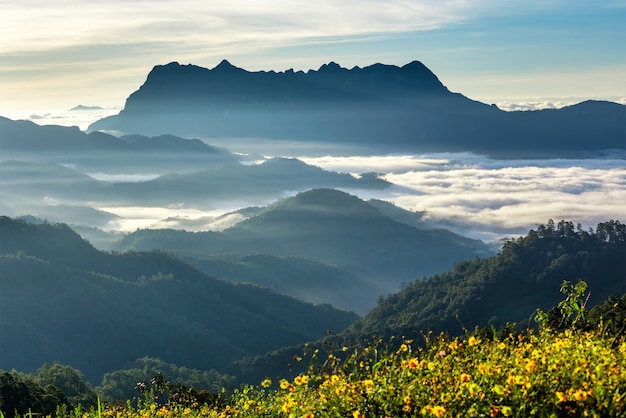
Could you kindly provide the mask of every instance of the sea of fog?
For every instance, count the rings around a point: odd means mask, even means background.
[[[423,213],[423,218],[430,226],[447,228],[470,237],[491,241],[525,234],[532,228],[551,219],[557,222],[562,219],[582,224],[586,228],[611,219],[626,221],[626,161],[622,159],[494,159],[469,153],[457,153],[350,156],[350,147],[323,145],[313,148],[309,145],[255,139],[233,141],[204,138],[206,143],[222,146],[240,154],[242,164],[261,163],[255,155],[296,157],[307,163],[332,171],[351,173],[356,176],[364,173],[375,172],[394,185],[386,190],[345,190],[364,199],[376,198],[392,202],[399,207]],[[161,227],[165,218],[199,219],[216,216],[251,205],[259,205],[243,200],[222,203],[210,211],[181,206],[169,207],[98,207],[121,217],[109,225],[112,230],[133,231],[137,228]],[[39,124],[77,125],[82,129],[98,118],[118,112],[117,108],[79,106],[63,112],[30,115],[25,117]],[[143,181],[157,176],[150,173],[128,175],[118,174],[90,173],[94,178],[107,181]],[[285,192],[284,198],[295,195],[298,191]],[[230,223],[217,223],[222,229]],[[268,199],[267,204],[273,203],[274,199]],[[245,153],[255,153],[246,158]]]
[[[458,233],[489,242],[525,234],[532,228],[551,219],[555,221],[566,220],[582,224],[583,228],[595,227],[598,223],[613,219],[624,221],[626,202],[626,161],[619,159],[588,159],[498,160],[468,153],[441,153],[443,154],[356,156],[295,156],[307,163],[332,171],[350,173],[357,176],[363,173],[375,172],[392,184],[391,188],[380,190],[344,190],[365,200],[374,198],[392,202],[399,207],[423,213],[423,219],[430,226],[448,228]],[[167,217],[190,219],[215,216],[247,206],[247,201],[223,202],[216,210],[206,211],[182,206],[165,208],[143,207],[114,207],[98,208],[114,213],[123,219],[115,221],[114,227],[125,231],[158,226],[160,221]],[[106,180],[119,181],[139,180],[121,177]],[[285,192],[284,197],[295,195],[298,191]]]

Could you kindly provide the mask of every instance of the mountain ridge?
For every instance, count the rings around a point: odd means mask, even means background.
[[[333,62],[320,66],[318,70],[300,71],[248,71],[224,61],[212,69],[176,62],[154,67],[143,84],[127,98],[124,109],[118,114],[104,118],[91,124],[88,131],[107,129],[146,134],[169,132],[183,136],[199,136],[203,138],[228,138],[231,144],[238,138],[265,138],[309,144],[314,143],[357,146],[370,152],[399,152],[468,151],[503,158],[536,157],[595,156],[614,149],[625,159],[626,114],[624,105],[610,102],[588,101],[564,108],[523,112],[508,112],[452,92],[421,62],[414,61],[401,67],[379,63],[364,67],[344,68]]]

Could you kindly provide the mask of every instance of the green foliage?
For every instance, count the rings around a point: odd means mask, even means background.
[[[96,389],[108,403],[123,400],[132,400],[134,404],[140,399],[139,394],[145,395],[147,390],[152,389],[149,384],[155,375],[159,375],[173,388],[180,388],[181,394],[194,394],[189,390],[185,392],[184,388],[190,389],[193,388],[199,396],[206,393],[219,393],[222,389],[231,390],[236,387],[236,379],[232,376],[220,373],[214,370],[205,370],[191,369],[167,363],[159,359],[146,357],[135,361],[135,368],[119,370],[105,374],[102,380],[102,385]]]
[[[128,367],[133,360],[147,356],[160,358],[164,361],[204,370],[223,368],[235,360],[315,339],[324,335],[327,329],[342,330],[358,318],[356,314],[322,306],[307,304],[269,290],[247,285],[236,285],[211,277],[164,252],[112,254],[97,251],[64,225],[31,224],[0,217],[1,240],[0,267],[2,278],[0,282],[0,330],[3,340],[0,368],[34,371],[44,363],[55,361],[77,367],[93,385],[99,383],[105,373]]]
[[[626,226],[617,221],[599,224],[597,230],[602,232],[585,231],[569,222],[561,221],[556,225],[551,221],[529,232],[527,236],[507,241],[496,256],[457,263],[451,271],[413,282],[400,292],[380,299],[378,305],[367,315],[342,334],[351,341],[359,341],[369,336],[418,335],[420,330],[444,330],[453,335],[461,334],[465,328],[482,327],[489,325],[500,326],[507,322],[525,322],[538,306],[542,311],[556,305],[562,298],[557,290],[565,277],[581,277],[594,291],[588,299],[589,306],[599,304],[611,295],[626,294],[626,242]],[[571,289],[562,289],[573,294],[561,307],[573,320],[576,313],[583,314],[582,305],[585,301],[574,296],[584,290],[577,284]]]
[[[587,285],[585,281],[580,280],[576,284],[572,284],[568,281],[564,281],[560,288],[560,292],[566,295],[566,298],[559,303],[547,313],[543,312],[541,309],[537,309],[535,315],[535,319],[543,328],[548,327],[559,330],[575,326],[581,322],[585,322],[586,310],[585,306],[590,295],[585,298],[585,293],[587,289]]]
[[[64,393],[58,388],[52,385],[41,386],[35,377],[13,371],[9,372],[0,370],[0,410],[4,416],[12,417],[16,415],[23,415],[32,412],[49,415],[54,413],[59,405],[68,404],[68,400]]]
[[[81,405],[88,408],[97,405],[97,395],[89,383],[85,381],[82,372],[68,365],[63,365],[58,362],[52,364],[46,363],[37,370],[36,378],[36,382],[44,387],[53,386],[61,390],[66,397],[70,406],[74,407]]]

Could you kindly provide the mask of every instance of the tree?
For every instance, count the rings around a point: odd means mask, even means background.
[[[58,388],[66,396],[70,406],[75,407],[80,404],[84,407],[89,407],[97,405],[97,395],[89,383],[84,380],[82,372],[68,365],[63,365],[55,361],[52,365],[46,363],[37,370],[36,382],[43,387],[52,386]]]

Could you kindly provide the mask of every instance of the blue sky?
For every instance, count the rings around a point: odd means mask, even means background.
[[[0,1],[0,115],[58,111],[78,105],[122,106],[126,97],[140,86],[153,66],[173,61],[212,68],[225,58],[235,65],[250,70],[315,69],[332,60],[345,67],[365,66],[378,62],[401,65],[418,59],[432,70],[449,89],[477,100],[507,106],[513,104],[532,107],[576,102],[589,98],[624,102],[626,95],[626,1],[496,0],[444,0],[438,1],[384,0],[318,0],[311,2],[280,0],[181,1],[121,0],[105,1],[61,0]]]

